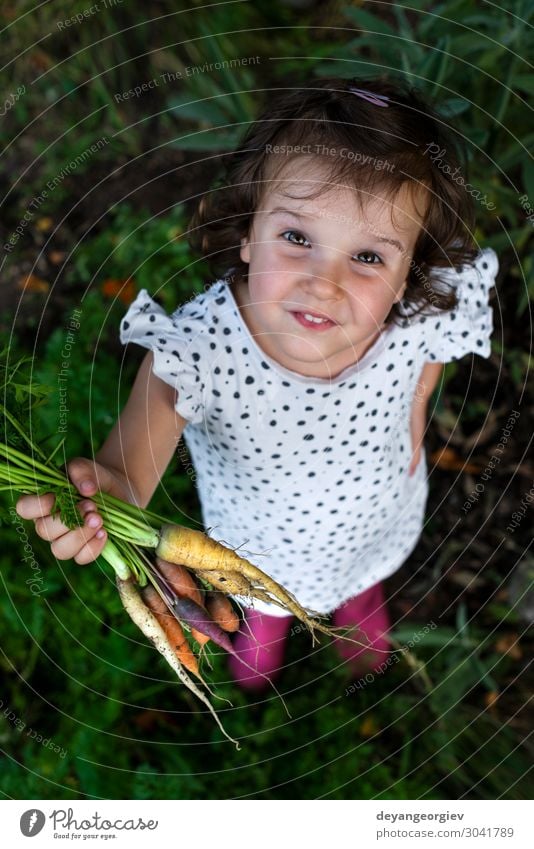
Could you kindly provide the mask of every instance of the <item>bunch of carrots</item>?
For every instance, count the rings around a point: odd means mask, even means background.
[[[229,635],[239,629],[239,618],[230,600],[244,599],[251,606],[256,599],[275,604],[294,615],[308,627],[314,640],[317,631],[332,635],[340,632],[320,622],[320,615],[301,606],[292,594],[256,566],[229,548],[201,532],[170,523],[165,518],[99,491],[92,499],[103,519],[108,538],[101,555],[115,571],[117,588],[124,608],[146,637],[150,639],[178,676],[179,680],[207,705],[222,730],[226,734],[210,701],[191,676],[207,687],[199,669],[199,660],[209,639],[229,653],[235,653]],[[40,446],[45,440],[31,439],[28,424],[52,388],[36,385],[29,379],[24,379],[24,365],[30,358],[21,359],[9,368],[5,351],[0,354],[0,373],[5,404],[0,404],[5,441],[0,442],[0,492],[41,495],[51,492],[55,495],[54,511],[70,529],[84,523],[76,506],[81,496],[55,460],[64,439],[47,456]]]

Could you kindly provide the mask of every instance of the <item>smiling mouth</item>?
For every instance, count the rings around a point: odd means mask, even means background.
[[[312,312],[305,311],[293,311],[291,313],[294,317],[302,326],[316,330],[325,330],[336,326],[336,322],[324,316],[319,315]]]

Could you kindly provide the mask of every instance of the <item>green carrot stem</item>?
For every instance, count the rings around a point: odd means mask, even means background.
[[[126,530],[113,523],[106,523],[104,520],[104,526],[107,531],[113,534],[117,539],[121,539],[127,542],[134,542],[139,545],[145,546],[151,548],[155,548],[157,545],[157,536],[154,532],[145,535]]]
[[[24,471],[28,473],[32,472],[36,476],[44,474],[43,470],[36,470],[32,462],[28,462],[28,458],[21,459],[3,450],[4,446],[0,443],[0,453],[5,455],[4,463],[6,464],[6,468]],[[53,466],[52,469],[47,471],[47,475],[51,471],[53,475]]]
[[[101,555],[112,567],[118,577],[122,580],[127,580],[131,579],[131,571],[129,567],[119,551],[116,545],[108,538],[102,550]]]
[[[44,486],[48,486],[52,489],[58,488],[58,482],[52,478],[48,479],[41,473],[38,475],[33,474],[30,470],[24,470],[12,467],[8,468],[4,467],[0,463],[0,480],[11,484],[13,487],[20,486],[32,487],[32,491],[42,490]]]
[[[51,463],[52,459],[59,449],[65,443],[66,437],[64,437],[53,450],[46,460],[46,465],[51,465]]]
[[[37,453],[46,461],[46,457],[42,451],[39,447],[34,445],[31,439],[27,436],[26,432],[22,429],[20,425],[14,417],[4,405],[0,404],[0,409],[2,413],[11,423],[24,440],[28,443],[32,450]]]
[[[152,562],[148,559],[143,550],[130,542],[121,540],[118,545],[124,558],[134,573],[138,583],[142,587],[146,586],[147,582],[147,575],[149,574]]]
[[[97,505],[107,512],[110,517],[115,517],[121,522],[127,523],[129,526],[138,528],[145,531],[148,529],[153,530],[152,526],[139,519],[134,515],[129,514],[125,515],[126,511],[123,511],[122,509],[109,504],[107,495],[102,493],[98,493],[91,498]],[[126,504],[126,502],[121,503]]]
[[[118,535],[122,535],[124,538],[143,546],[151,548],[157,547],[159,540],[159,534],[154,528],[138,521],[122,515],[116,510],[111,511],[107,509],[104,499],[101,499],[101,504],[97,506],[104,519],[104,523]]]
[[[50,483],[55,486],[61,485],[55,476],[47,474],[41,471],[36,471],[30,467],[21,465],[11,459],[7,461],[0,459],[0,475],[6,478],[15,479],[19,475],[25,478],[30,477],[35,481],[41,481],[44,483]]]
[[[5,443],[0,443],[0,453],[3,453],[6,457],[14,462],[15,458],[20,459],[25,466],[31,468],[33,470],[38,470],[47,475],[55,477],[59,483],[67,479],[65,473],[56,472],[54,468],[46,466],[33,458],[29,459],[25,454],[10,446],[5,445]]]
[[[123,514],[126,513],[133,516],[139,515],[146,520],[152,520],[158,527],[162,524],[166,523],[168,519],[129,502],[126,502],[116,497],[109,494],[97,493],[97,495],[91,497],[93,500],[101,494],[109,503],[117,506]]]

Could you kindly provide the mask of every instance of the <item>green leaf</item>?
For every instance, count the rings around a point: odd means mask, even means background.
[[[469,128],[469,126],[466,130],[466,134],[469,138],[472,143],[484,149],[489,137],[489,130],[486,128]],[[473,157],[477,156],[479,152],[472,152]]]
[[[478,643],[474,638],[459,635],[456,629],[448,627],[440,627],[423,634],[420,633],[424,626],[420,625],[414,623],[411,627],[406,627],[394,629],[391,633],[391,636],[400,643],[404,645],[414,639],[414,635],[420,634],[419,640],[414,646],[415,651],[418,651],[420,647],[441,647],[446,646],[450,647],[454,642],[460,642],[462,646],[474,648]]]
[[[452,97],[444,101],[439,105],[438,110],[440,116],[447,118],[455,116],[463,113],[469,109],[471,105],[468,101],[461,98]]]
[[[187,96],[180,97],[174,96],[168,100],[168,107],[170,112],[175,113],[175,117],[179,119],[185,119],[213,124],[227,123],[228,116],[223,107],[224,97],[219,98],[220,103],[213,98],[208,98],[201,100],[192,100]]]
[[[503,170],[507,170],[522,161],[524,157],[528,156],[528,152],[534,147],[534,132],[527,136],[521,137],[517,140],[510,140],[509,147],[504,150],[500,158],[499,163]]]
[[[170,146],[186,150],[211,151],[222,151],[232,149],[236,146],[242,133],[242,129],[231,130],[215,128],[207,132],[201,132],[173,140]]]
[[[511,84],[512,82],[512,88],[521,90],[530,94],[534,94],[534,74],[523,74],[512,78]]]
[[[443,678],[436,688],[428,695],[434,709],[440,716],[450,710],[454,710],[469,691],[478,684],[482,682],[490,669],[494,666],[495,658],[489,658],[482,660],[478,659],[475,663],[472,657],[464,657],[442,676]]]
[[[485,246],[493,248],[498,253],[502,251],[509,250],[512,245],[517,245],[518,242],[525,237],[526,230],[524,224],[522,227],[510,230],[505,233],[501,233],[489,235],[485,240]]]
[[[522,173],[522,177],[525,189],[528,196],[531,207],[534,207],[534,162],[530,156],[526,156],[523,164]]]
[[[481,52],[486,51],[483,57],[479,57],[477,61],[477,68],[482,60],[490,51],[500,57],[505,52],[504,48],[500,46],[496,48],[494,42],[489,40],[483,35],[476,32],[465,32],[454,35],[451,39],[451,48],[452,58],[466,59],[470,60],[473,55]],[[458,63],[462,70],[462,77],[469,71],[464,62]]]
[[[350,20],[363,30],[390,36],[396,36],[397,34],[393,28],[383,20],[361,8],[347,7],[342,11]]]

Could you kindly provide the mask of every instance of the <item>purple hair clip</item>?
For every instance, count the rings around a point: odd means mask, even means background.
[[[365,90],[352,87],[349,87],[348,90],[353,93],[365,100],[377,106],[383,107],[387,107],[389,99],[387,96],[378,94]]]

